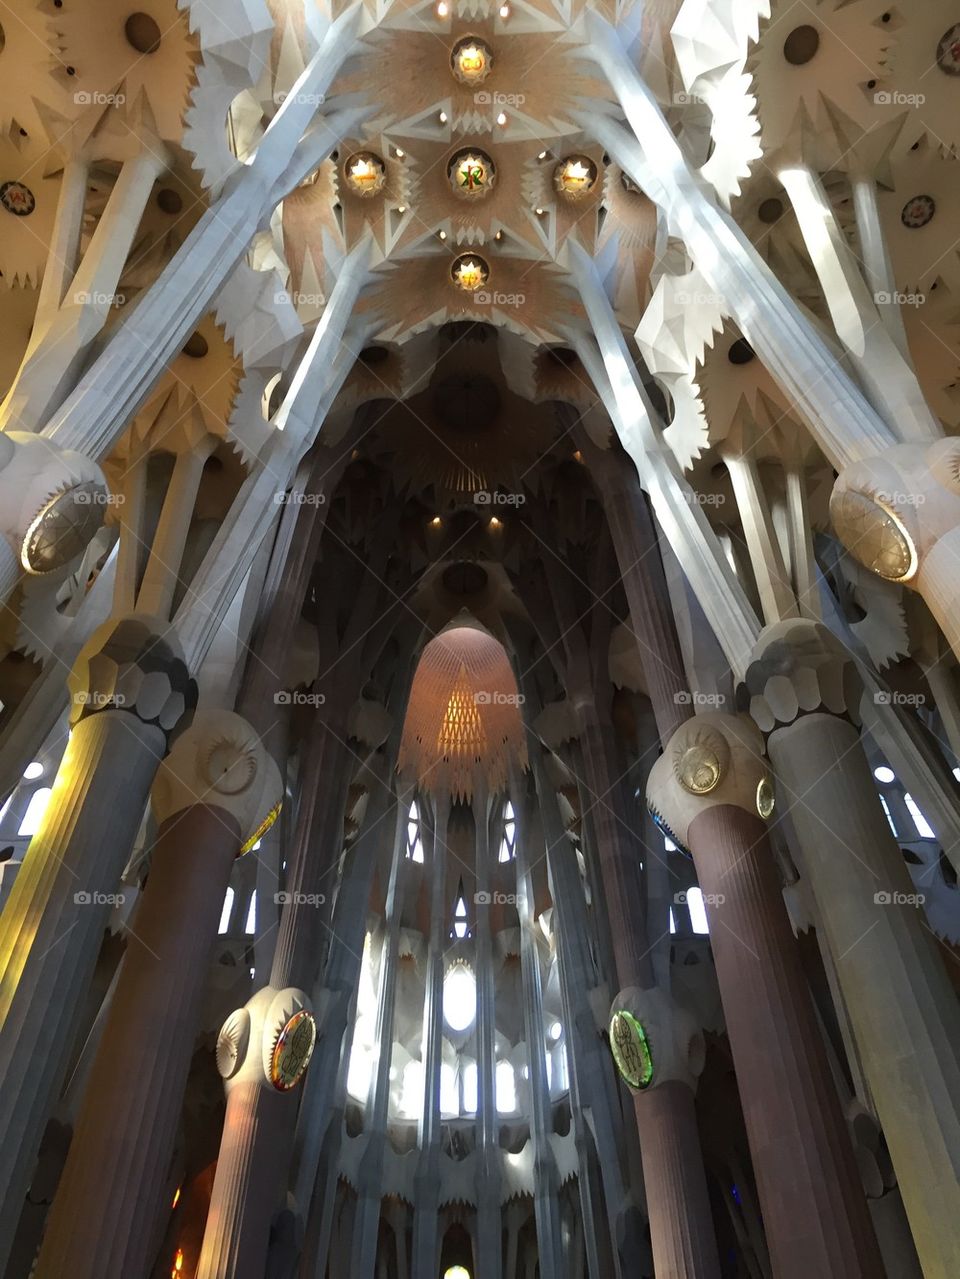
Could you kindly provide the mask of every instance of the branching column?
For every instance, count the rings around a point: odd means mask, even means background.
[[[218,920],[233,863],[243,844],[280,802],[279,775],[252,730],[239,716],[223,711],[205,713],[180,737],[161,768],[153,789],[153,810],[160,825],[147,884],[135,915],[135,933],[123,962],[47,1228],[36,1274],[58,1279],[65,1274],[98,1279],[104,1274],[146,1275],[155,1253],[168,1172]]]
[[[120,877],[144,813],[150,787],[171,735],[195,700],[195,687],[172,641],[160,638],[143,619],[120,619],[101,628],[84,649],[71,676],[73,728],[41,826],[31,841],[0,922],[0,1200],[7,1205],[0,1227],[0,1271],[4,1265],[44,1125],[71,1050],[76,1011],[91,979],[106,923],[117,896]]]
[[[917,903],[915,888],[882,809],[855,722],[862,688],[852,656],[827,629],[812,622],[789,622],[766,630],[745,680],[752,716],[767,734],[768,749],[796,832],[824,933],[857,1042],[860,1060],[890,1151],[923,1269],[928,1279],[945,1279],[960,1273],[960,1020],[956,998]]]
[[[711,924],[711,940],[774,1271],[779,1279],[866,1279],[884,1273],[848,1135],[779,885],[763,817],[772,811],[772,782],[762,757],[762,740],[754,724],[731,715],[698,715],[675,734],[650,773],[648,803],[680,846],[691,850]]]

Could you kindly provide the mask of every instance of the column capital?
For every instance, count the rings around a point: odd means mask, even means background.
[[[107,710],[123,710],[159,728],[169,742],[176,729],[197,704],[197,687],[189,673],[174,631],[160,619],[136,615],[127,615],[110,619],[95,630],[78,656],[68,679],[71,702],[71,723],[74,727],[84,719]]]
[[[818,712],[831,714],[859,724],[859,706],[863,688],[853,655],[828,627],[812,619],[794,618],[773,624],[762,632],[737,693],[738,704],[742,710],[748,712],[766,736],[778,728],[790,725],[803,715]]]
[[[304,1075],[316,1044],[317,1028],[310,998],[301,990],[292,986],[279,990],[267,985],[255,993],[245,1006],[231,1013],[220,1030],[216,1047],[217,1066],[228,1092],[241,1085],[254,1085],[284,1093],[293,1091]]]
[[[628,987],[619,992],[611,1004],[610,1039],[615,1062],[621,1075],[634,1092],[641,1093],[669,1082],[680,1082],[695,1092],[698,1078],[704,1068],[706,1051],[702,1031],[692,1015],[677,1003],[669,992],[659,987],[646,988]]]
[[[227,709],[202,710],[177,738],[159,770],[151,794],[153,812],[159,823],[197,804],[224,810],[235,821],[240,833],[241,852],[276,818],[282,798],[282,782],[278,768],[253,728],[243,717]]]
[[[854,461],[840,472],[830,499],[830,514],[838,537],[859,562],[882,578],[920,590],[924,559],[942,537],[960,524],[960,439],[949,437],[926,444],[901,444],[886,450],[883,454]]]
[[[698,715],[684,723],[673,735],[649,773],[646,795],[648,807],[656,822],[681,848],[688,849],[688,829],[695,818],[710,808],[732,806],[765,820],[773,813],[774,789],[770,770],[764,755],[763,738],[757,726],[746,716],[712,712]]]
[[[10,543],[27,575],[45,576],[64,568],[84,551],[103,522],[108,490],[102,471],[96,463],[78,452],[61,448],[52,441],[26,431],[0,432],[0,532]]]

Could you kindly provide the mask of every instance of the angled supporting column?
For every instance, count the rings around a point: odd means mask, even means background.
[[[169,736],[195,702],[195,687],[171,639],[162,638],[142,619],[119,619],[100,629],[82,652],[70,679],[73,701],[73,728],[41,826],[32,840],[0,920],[0,1200],[7,1205],[0,1226],[0,1271],[5,1262],[44,1126],[71,1051],[76,1010],[92,976],[107,919],[115,902],[121,874],[143,816],[152,780],[167,748]]]
[[[647,792],[651,809],[678,844],[692,853],[711,924],[711,941],[772,1261],[778,1279],[874,1279],[883,1269],[853,1153],[779,885],[763,817],[772,811],[772,781],[763,759],[760,733],[748,719],[720,714],[699,715],[676,733],[651,771]]]
[[[857,1043],[861,1063],[890,1151],[925,1277],[943,1279],[960,1274],[960,1018],[955,995],[916,901],[916,890],[884,814],[856,726],[862,688],[852,656],[827,629],[812,622],[790,622],[764,632],[745,682],[751,713],[767,736],[768,749],[801,846],[804,864]]]
[[[153,809],[160,826],[148,880],[135,917],[135,936],[124,959],[50,1216],[36,1273],[58,1279],[64,1274],[99,1279],[105,1272],[132,1276],[146,1274],[155,1256],[169,1168],[218,919],[232,866],[245,841],[275,811],[280,799],[279,774],[251,729],[238,715],[224,711],[204,713],[181,735],[160,770],[153,791]]]

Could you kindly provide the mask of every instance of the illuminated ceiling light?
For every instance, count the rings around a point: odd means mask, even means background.
[[[542,217],[545,211],[542,207],[535,208],[535,214]]]
[[[401,159],[405,157],[405,152],[399,148],[395,148],[395,157]]]
[[[500,241],[503,239],[503,231],[499,230],[495,236],[495,240]]]
[[[451,277],[454,283],[462,290],[468,292],[474,292],[483,286],[489,278],[489,268],[483,259],[477,255],[465,254],[457,258],[451,266]]]
[[[347,185],[352,192],[362,198],[372,197],[382,190],[386,181],[386,167],[381,157],[371,152],[357,152],[349,158],[344,167],[344,174]]]
[[[492,188],[496,180],[496,169],[492,160],[482,151],[468,149],[457,153],[451,160],[448,169],[448,177],[455,193],[462,198],[472,199],[485,196]]]
[[[509,17],[510,13],[510,6],[505,3],[500,6],[499,11],[499,15],[501,19],[505,19]]]
[[[403,215],[406,211],[406,206],[398,206],[397,213]]]
[[[554,1021],[551,1026],[549,1032],[551,1040],[557,1042],[560,1038],[562,1034],[562,1024],[558,1021]]]
[[[446,124],[448,119],[447,113],[444,111],[440,111],[439,116],[439,120],[441,124]]]
[[[507,122],[507,117],[504,112],[500,112],[497,116],[496,121],[499,126],[505,126]]]
[[[540,162],[546,159],[548,155],[548,151],[544,150],[538,154],[537,158]]]
[[[498,529],[502,527],[502,523],[498,517],[492,516],[489,521],[489,527],[494,529]]]
[[[473,85],[481,83],[489,74],[493,65],[493,56],[489,46],[475,36],[467,36],[457,42],[451,54],[451,67],[454,77],[462,83]]]
[[[177,1187],[172,1202],[171,1207],[172,1209],[176,1208],[180,1200],[181,1196],[181,1187]]]
[[[554,175],[554,183],[557,191],[571,199],[576,199],[588,193],[595,185],[598,174],[597,166],[589,157],[582,155],[574,155],[566,158],[557,166]]]
[[[447,237],[447,233],[442,230],[438,232],[440,240],[445,240]]]
[[[445,0],[439,0],[436,9],[437,16],[444,19],[449,13],[449,7]]]
[[[432,527],[438,528],[442,526],[442,518],[438,515],[433,518],[430,523]]]

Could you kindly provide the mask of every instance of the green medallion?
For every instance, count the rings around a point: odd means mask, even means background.
[[[652,1057],[645,1030],[639,1020],[626,1010],[619,1010],[612,1015],[609,1031],[612,1053],[619,1072],[627,1084],[634,1089],[643,1090],[652,1082],[654,1068]]]

